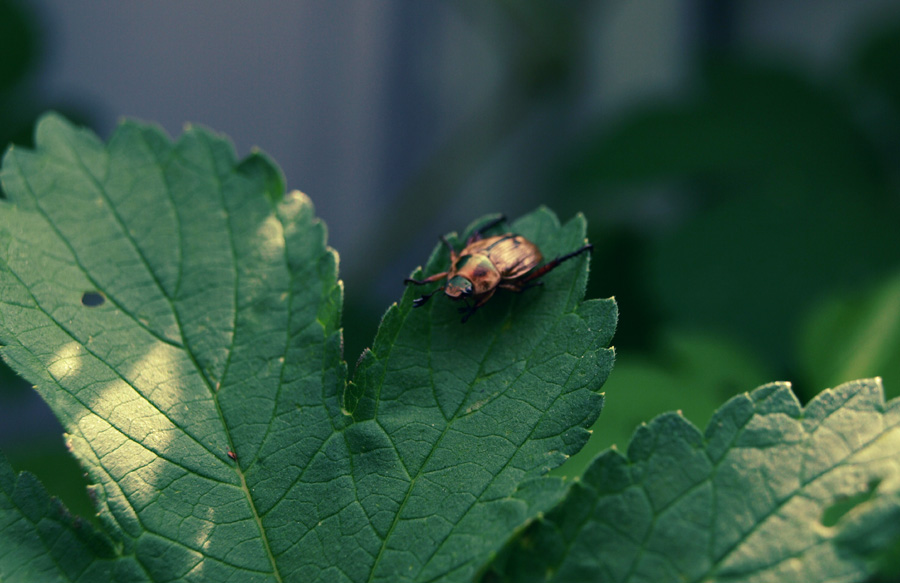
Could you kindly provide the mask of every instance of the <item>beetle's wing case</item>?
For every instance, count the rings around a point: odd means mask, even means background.
[[[480,254],[487,255],[486,250],[499,241],[507,237],[512,236],[511,234],[507,234],[503,235],[493,236],[475,241],[465,247],[460,253],[460,255],[473,255]]]
[[[524,275],[540,264],[543,258],[541,253],[536,245],[522,236],[509,233],[504,235],[489,238],[473,244],[467,251],[473,253],[472,247],[478,244],[480,253],[487,255],[490,260],[500,273],[503,279],[515,279]]]

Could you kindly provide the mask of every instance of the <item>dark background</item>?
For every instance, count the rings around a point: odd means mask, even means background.
[[[439,234],[463,228],[481,214],[501,212],[514,217],[546,203],[566,221],[579,211],[587,215],[594,249],[589,297],[616,296],[620,309],[616,368],[605,388],[608,400],[591,445],[559,473],[575,475],[586,460],[613,442],[624,449],[635,426],[666,410],[679,409],[700,427],[729,396],[772,380],[789,380],[804,402],[820,390],[859,377],[881,375],[889,395],[900,395],[900,2],[883,0],[516,1],[450,0],[442,2],[371,1],[228,3],[214,1],[96,2],[0,0],[0,142],[28,145],[35,116],[52,108],[108,137],[123,115],[158,123],[176,137],[187,122],[206,125],[231,137],[241,157],[258,145],[282,166],[290,186],[311,195],[339,253],[345,288],[345,357],[352,366],[388,305],[400,297],[403,277],[426,259]],[[18,469],[32,469],[79,514],[90,514],[77,464],[64,452],[59,426],[32,390],[5,370],[0,377],[0,447]]]

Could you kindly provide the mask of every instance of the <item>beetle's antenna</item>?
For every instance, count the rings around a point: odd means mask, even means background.
[[[500,223],[505,221],[506,219],[505,215],[501,215],[501,216],[477,228],[467,240],[467,245],[479,240],[483,239],[482,233],[492,228]]]

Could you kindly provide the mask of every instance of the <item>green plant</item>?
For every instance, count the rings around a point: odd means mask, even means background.
[[[348,374],[341,347],[342,290],[334,254],[306,196],[288,193],[279,170],[260,152],[238,162],[225,139],[192,127],[175,144],[153,127],[126,121],[107,143],[51,114],[38,125],[35,151],[9,150],[1,174],[8,201],[0,204],[0,338],[3,358],[34,385],[65,426],[70,447],[89,475],[98,525],[73,517],[27,473],[16,474],[0,460],[0,580],[468,581],[473,580],[779,580],[788,574],[803,580],[838,578],[849,582],[896,571],[900,501],[900,400],[885,405],[879,380],[856,382],[823,392],[803,409],[785,384],[768,385],[730,400],[715,413],[705,435],[677,414],[664,414],[637,431],[624,456],[611,449],[594,460],[582,479],[569,481],[544,475],[582,447],[603,403],[598,391],[613,367],[614,300],[583,300],[588,273],[585,256],[560,265],[534,293],[499,295],[464,326],[451,302],[436,302],[412,312],[412,289],[387,310],[373,344]],[[581,246],[587,225],[580,215],[562,226],[551,212],[541,208],[511,225],[551,257]],[[425,269],[432,273],[447,265],[447,250],[437,245]]]

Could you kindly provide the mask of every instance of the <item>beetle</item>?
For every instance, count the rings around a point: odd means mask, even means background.
[[[413,307],[421,307],[435,294],[441,291],[452,300],[464,300],[467,306],[458,310],[464,314],[461,321],[465,323],[472,315],[492,297],[498,288],[506,289],[518,293],[542,283],[535,280],[553,270],[565,261],[592,249],[592,245],[588,244],[570,253],[562,255],[539,267],[544,257],[535,243],[520,235],[508,232],[500,235],[486,237],[482,234],[506,219],[502,216],[479,228],[468,238],[462,251],[458,253],[443,235],[440,240],[449,248],[451,262],[449,270],[432,275],[421,280],[410,278],[404,280],[405,284],[423,285],[445,279],[445,283],[433,292],[421,296],[413,301]]]

